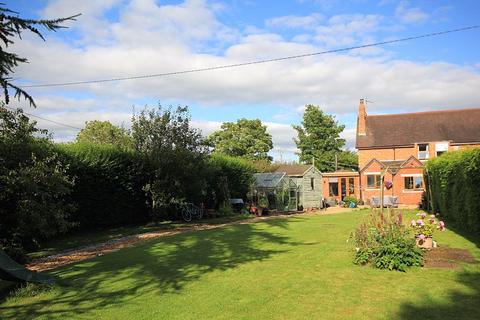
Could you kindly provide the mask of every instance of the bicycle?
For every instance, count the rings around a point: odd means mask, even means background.
[[[199,207],[192,203],[187,203],[183,205],[182,206],[182,212],[181,210],[182,215],[182,219],[186,222],[191,222],[193,218],[194,219],[200,220],[202,218],[203,214],[203,208]]]

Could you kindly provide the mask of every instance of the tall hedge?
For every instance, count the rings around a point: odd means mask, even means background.
[[[480,149],[468,149],[463,151],[448,152],[439,157],[428,162],[426,166],[425,172],[427,187],[426,196],[431,206],[435,212],[440,212],[448,222],[457,227],[469,231],[480,232]]]
[[[217,209],[226,202],[230,198],[237,198],[246,199],[246,196],[253,181],[253,175],[256,170],[252,163],[244,159],[216,153],[212,153],[207,159],[206,172],[207,187],[206,202],[207,207]]]
[[[148,163],[139,155],[133,152],[122,150],[113,146],[87,143],[78,143],[74,144],[64,144],[56,146],[62,158],[64,163],[68,164],[68,175],[74,178],[74,186],[70,196],[72,202],[77,206],[77,211],[71,217],[72,221],[78,223],[80,228],[103,227],[142,222],[149,220],[149,213],[146,196],[143,187],[147,184],[151,170]]]

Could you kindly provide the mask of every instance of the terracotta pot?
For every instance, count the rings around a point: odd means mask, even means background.
[[[421,248],[428,249],[432,249],[433,247],[433,241],[432,237],[428,237],[424,239],[421,239],[417,237],[416,240],[416,245]]]

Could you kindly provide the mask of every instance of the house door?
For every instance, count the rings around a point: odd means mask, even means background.
[[[341,200],[343,201],[346,196],[346,178],[341,178]]]

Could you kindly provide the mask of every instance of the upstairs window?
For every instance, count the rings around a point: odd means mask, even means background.
[[[444,153],[448,151],[449,142],[442,142],[440,143],[436,143],[435,146],[436,156],[439,156]]]
[[[428,159],[429,157],[429,155],[428,144],[418,144],[418,159],[423,160]]]

